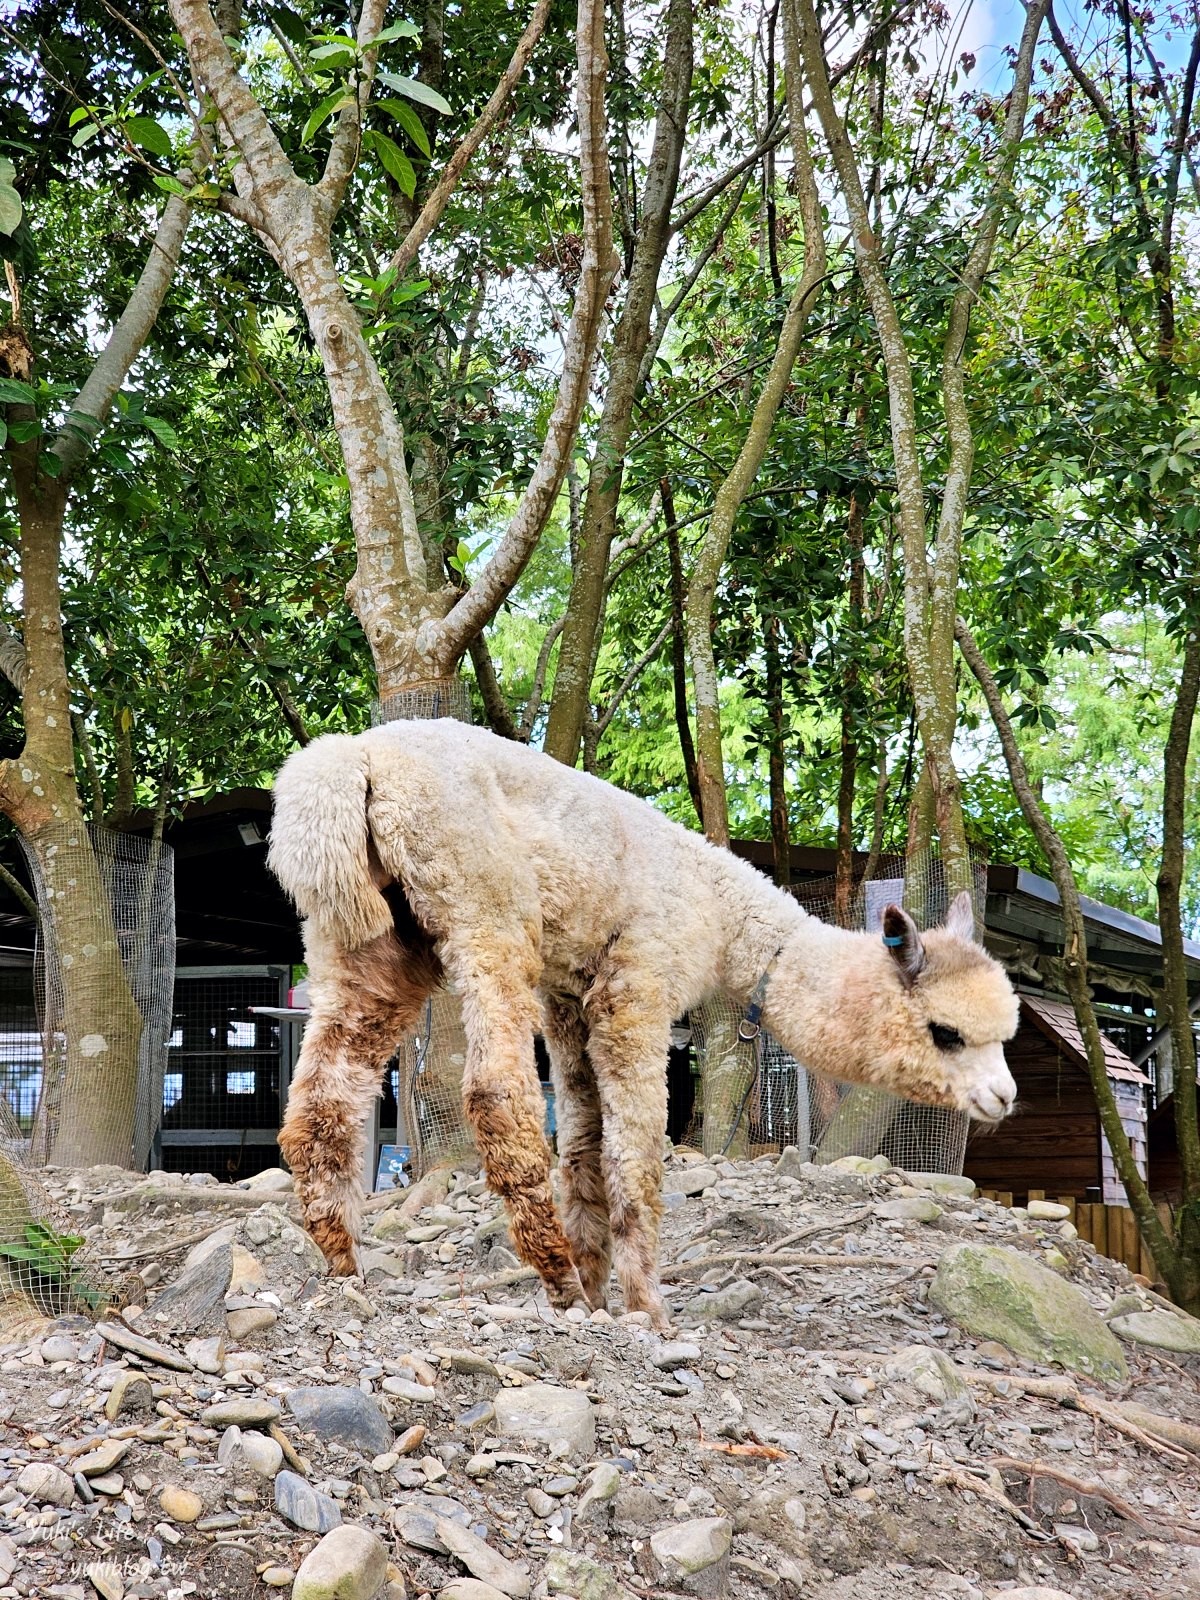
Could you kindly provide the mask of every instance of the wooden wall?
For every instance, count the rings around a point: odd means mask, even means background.
[[[1014,1039],[1006,1047],[1006,1056],[1018,1088],[1017,1111],[993,1130],[973,1124],[968,1142],[964,1170],[982,1189],[1010,1192],[1017,1203],[1024,1203],[1030,1189],[1084,1199],[1088,1188],[1102,1186],[1100,1127],[1089,1079],[1036,1028],[1024,1019]]]

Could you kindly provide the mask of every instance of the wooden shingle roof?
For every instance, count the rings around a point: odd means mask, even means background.
[[[1065,1002],[1023,994],[1019,996],[1022,1015],[1052,1042],[1056,1044],[1071,1061],[1083,1070],[1087,1070],[1086,1050],[1071,1005]],[[1110,1039],[1102,1034],[1105,1055],[1109,1077],[1146,1086],[1150,1083],[1149,1077]]]

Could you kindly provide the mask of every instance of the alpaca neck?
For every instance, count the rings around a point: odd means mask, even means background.
[[[750,865],[724,850],[708,850],[707,855],[722,932],[722,988],[735,1001],[745,1004],[762,975],[782,949],[812,947],[815,954],[825,926],[804,912],[794,899]]]

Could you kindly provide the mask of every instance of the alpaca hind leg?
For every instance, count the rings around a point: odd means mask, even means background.
[[[561,1193],[564,1226],[586,1299],[593,1308],[605,1307],[611,1265],[612,1241],[602,1163],[602,1112],[594,1073],[587,1055],[587,1035],[579,1003],[572,998],[555,997],[545,1002],[544,1030],[551,1063],[551,1076],[555,1089]]]
[[[662,1208],[662,1151],[667,1115],[666,1063],[669,1041],[669,1021],[611,1018],[594,1020],[589,1031],[589,1053],[595,1071],[603,1119],[602,1161],[613,1238],[616,1269],[623,1293],[626,1312],[647,1311],[660,1331],[669,1327],[658,1279],[658,1239]]]
[[[581,1284],[554,1203],[549,1177],[551,1152],[544,1132],[545,1104],[536,1069],[532,1038],[542,1019],[534,990],[540,964],[532,940],[491,930],[472,949],[444,951],[444,959],[462,988],[468,1048],[463,1087],[464,1110],[474,1134],[489,1186],[505,1200],[515,1253],[541,1275],[552,1304],[562,1309],[584,1301]]]
[[[313,1007],[290,1090],[279,1144],[291,1168],[306,1227],[337,1274],[356,1274],[367,1114],[381,1087],[383,1069],[406,1031],[414,1026],[436,979],[426,960],[409,952],[390,934],[352,952],[320,946],[311,938],[308,953]]]

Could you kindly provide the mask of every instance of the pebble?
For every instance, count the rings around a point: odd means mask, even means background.
[[[425,1404],[434,1402],[437,1398],[435,1389],[397,1376],[389,1376],[384,1379],[381,1386],[384,1392],[396,1398],[415,1404]]]
[[[262,1581],[268,1588],[291,1588],[296,1575],[291,1567],[273,1565],[266,1568],[261,1574]]]
[[[324,1534],[341,1524],[341,1512],[336,1502],[328,1496],[315,1490],[299,1475],[289,1470],[278,1472],[274,1482],[274,1499],[276,1508],[285,1519],[305,1531]]]
[[[282,1413],[278,1403],[268,1399],[246,1398],[226,1401],[209,1407],[201,1413],[201,1421],[205,1426],[224,1429],[233,1426],[244,1428],[264,1428],[280,1420]]]
[[[703,1321],[724,1320],[737,1320],[763,1303],[764,1291],[760,1286],[745,1279],[739,1279],[723,1288],[697,1296],[686,1305],[685,1310],[689,1316]]]
[[[193,1492],[175,1485],[167,1485],[159,1492],[158,1501],[163,1512],[175,1522],[189,1524],[197,1521],[203,1513],[204,1507],[201,1497]]]
[[[96,1332],[110,1344],[153,1364],[179,1371],[189,1371],[192,1367],[190,1360],[179,1352],[157,1342],[141,1336],[122,1324],[110,1322],[101,1322],[96,1325]]]
[[[230,1336],[239,1341],[267,1331],[275,1325],[279,1317],[272,1308],[265,1306],[257,1306],[229,1311],[227,1315],[227,1325]]]

